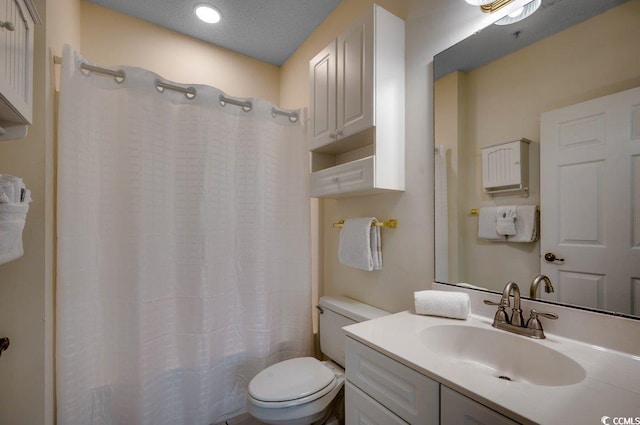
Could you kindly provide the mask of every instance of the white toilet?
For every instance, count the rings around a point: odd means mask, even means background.
[[[302,425],[321,424],[328,420],[332,412],[333,404],[344,385],[345,337],[341,327],[390,314],[384,311],[345,297],[332,297],[327,296],[319,298],[319,330],[321,351],[332,361],[319,361],[312,357],[295,358],[277,363],[258,373],[250,382],[248,387],[247,410],[254,417],[264,423],[278,425]]]

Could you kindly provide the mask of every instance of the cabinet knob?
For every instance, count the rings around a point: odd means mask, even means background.
[[[15,31],[15,27],[14,24],[8,21],[0,21],[0,28],[3,28],[9,31]]]
[[[336,132],[337,137],[338,136],[342,136],[343,135],[343,131],[340,129],[339,128]]]

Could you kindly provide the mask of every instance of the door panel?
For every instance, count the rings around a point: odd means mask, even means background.
[[[543,298],[630,314],[640,314],[638,287],[637,283],[640,279],[640,155],[640,87],[542,114],[541,125],[541,272],[549,276],[556,287],[556,293],[542,294]],[[549,251],[565,261],[547,262],[543,256]]]
[[[338,71],[337,80],[337,127],[339,137],[347,137],[369,128],[373,125],[373,87],[373,46],[374,42],[373,35],[374,26],[373,7],[344,33],[337,39],[337,67]]]
[[[311,146],[312,149],[323,146],[334,141],[332,135],[336,127],[336,44],[334,41],[322,51],[315,56],[310,62],[311,100],[310,108]]]

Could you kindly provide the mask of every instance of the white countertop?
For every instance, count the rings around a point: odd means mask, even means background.
[[[564,386],[543,386],[520,382],[506,381],[480,373],[470,373],[468,369],[456,366],[454,361],[432,351],[421,340],[420,333],[429,327],[453,324],[491,329],[492,320],[485,317],[472,315],[467,321],[419,315],[408,312],[402,312],[345,327],[347,335],[462,394],[521,423],[558,424],[601,424],[604,416],[612,418],[633,418],[631,424],[640,424],[640,357],[598,347],[547,333],[547,339],[537,340],[511,334],[517,338],[523,338],[559,351],[572,359],[585,369],[586,377],[580,383]]]

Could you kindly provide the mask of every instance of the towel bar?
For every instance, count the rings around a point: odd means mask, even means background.
[[[386,221],[373,221],[372,226],[382,227],[386,227],[394,229],[397,228],[397,219],[390,219]],[[344,220],[340,220],[338,221],[333,223],[333,228],[342,228],[344,223]]]

